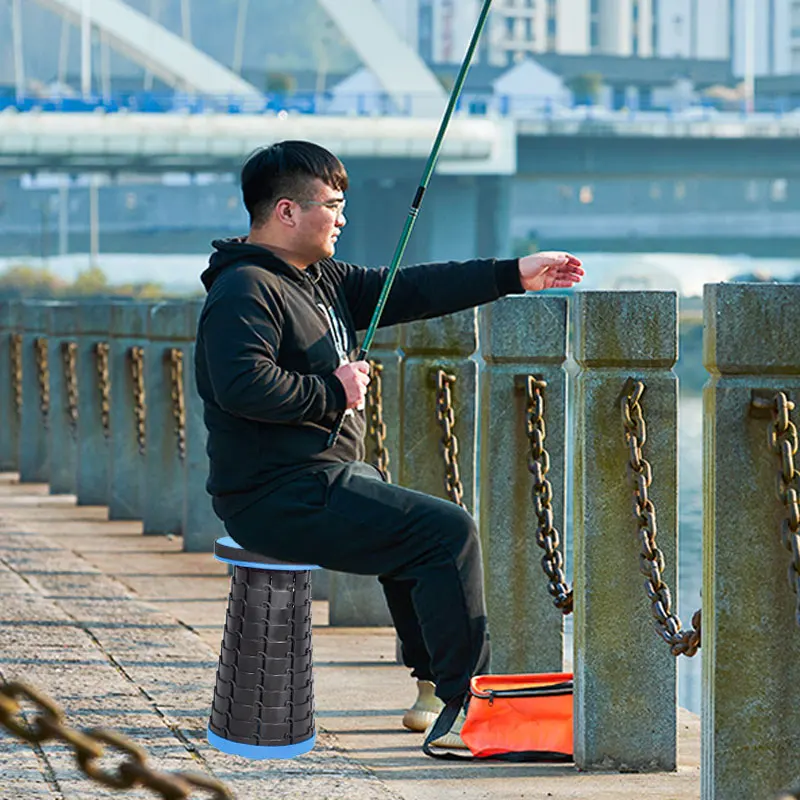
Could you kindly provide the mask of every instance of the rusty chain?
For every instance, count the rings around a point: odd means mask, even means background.
[[[374,453],[373,463],[386,477],[387,482],[391,482],[391,476],[389,468],[389,455],[386,445],[386,427],[383,417],[383,404],[382,381],[383,366],[379,361],[369,360],[372,379],[368,385],[366,396],[367,426],[368,434],[371,440]]]
[[[48,341],[46,337],[36,337],[33,342],[35,353],[37,372],[37,377],[39,386],[40,410],[43,426],[47,429],[49,422],[50,398],[50,380],[48,350]]]
[[[77,369],[77,343],[73,341],[62,341],[61,347],[64,375],[64,386],[67,404],[66,409],[73,438],[77,436],[78,414],[78,392]]]
[[[458,463],[458,441],[454,431],[455,425],[455,415],[453,405],[451,389],[456,380],[456,375],[448,374],[441,368],[436,371],[436,415],[443,432],[441,447],[445,470],[445,489],[450,499],[463,508],[467,508],[463,502],[463,485],[460,478]]]
[[[28,743],[38,744],[51,740],[67,743],[72,749],[79,766],[85,775],[96,782],[113,789],[121,790],[143,787],[158,793],[165,800],[188,800],[194,793],[194,789],[207,790],[209,800],[234,800],[233,795],[222,782],[205,775],[191,772],[173,773],[158,772],[148,765],[146,752],[131,740],[113,731],[97,728],[80,731],[67,725],[64,711],[50,698],[43,693],[21,682],[0,683],[0,726]],[[106,753],[105,745],[126,757],[114,772],[104,770],[98,762]],[[19,700],[25,700],[33,704],[37,713],[31,722],[25,720]]]
[[[105,438],[110,437],[110,398],[109,347],[108,343],[102,342],[97,342],[94,347],[94,351],[96,359],[96,366],[98,381],[98,388],[100,395],[101,421]]]
[[[531,500],[537,520],[536,543],[545,553],[541,560],[542,567],[549,580],[548,590],[556,607],[566,616],[573,612],[573,592],[568,585],[563,568],[564,560],[560,549],[560,536],[553,524],[552,497],[552,486],[547,477],[550,466],[549,454],[545,448],[544,393],[547,383],[536,376],[530,375],[526,377],[526,430],[529,446],[528,469],[532,477]]]
[[[22,352],[22,335],[17,333],[12,333],[10,336],[10,355],[11,367],[12,387],[16,417],[19,420],[21,416],[23,393],[22,383],[23,379]]]
[[[186,456],[186,414],[183,381],[183,351],[178,348],[170,348],[167,352],[170,364],[171,394],[178,453],[182,462]]]
[[[778,479],[777,483],[778,495],[786,510],[786,514],[781,526],[781,536],[782,544],[792,556],[788,571],[789,584],[796,597],[796,622],[800,626],[800,502],[798,502],[798,479],[800,475],[795,465],[795,456],[798,450],[798,433],[795,425],[790,418],[790,412],[796,407],[784,392],[777,392],[771,403],[772,423],[768,430],[768,443],[778,460]]]
[[[140,346],[132,346],[128,351],[134,399],[134,414],[139,455],[144,455],[146,451],[146,400],[144,376],[144,348]]]
[[[629,378],[624,387],[620,401],[623,423],[625,443],[629,450],[628,471],[633,484],[634,512],[641,544],[640,572],[646,576],[645,589],[651,603],[651,609],[659,634],[670,646],[672,654],[676,657],[683,654],[690,658],[695,655],[701,644],[701,611],[696,611],[692,618],[692,630],[683,630],[679,617],[672,612],[671,590],[662,577],[665,567],[664,553],[657,547],[656,539],[657,535],[656,509],[648,494],[652,481],[652,469],[650,463],[643,458],[642,449],[646,441],[646,426],[640,401],[645,390],[644,382]]]

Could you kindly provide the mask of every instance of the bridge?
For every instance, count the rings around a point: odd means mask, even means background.
[[[526,242],[557,246],[637,249],[643,240],[693,248],[704,238],[737,251],[780,241],[800,241],[800,197],[793,187],[800,168],[797,152],[800,118],[797,114],[727,114],[692,108],[679,113],[611,111],[595,108],[565,108],[537,99],[466,95],[462,98],[447,137],[431,190],[408,252],[409,259],[509,254]],[[140,91],[30,97],[22,84],[14,98],[0,98],[0,179],[40,173],[103,173],[111,178],[103,196],[131,195],[117,176],[212,173],[234,175],[249,152],[269,142],[291,138],[313,139],[342,156],[352,177],[349,210],[364,224],[351,227],[342,244],[342,256],[366,263],[385,261],[430,149],[447,98],[428,68],[395,34],[370,0],[319,1],[378,81],[381,91],[350,96],[339,93],[263,93],[180,37],[117,0],[95,0],[89,21],[109,42],[174,88],[169,94]],[[125,247],[134,223],[111,216],[116,203],[86,199],[86,190],[74,190],[66,210],[66,196],[51,197],[40,212],[10,198],[0,228],[0,252],[49,252],[47,243],[29,244],[31,237],[47,240],[50,209],[58,207],[59,241],[66,242],[70,232],[79,248],[98,221],[112,248]],[[218,207],[227,189],[209,187],[200,194],[217,195],[207,224],[197,199],[189,196],[159,212],[138,211],[134,219],[154,237],[172,238],[194,229],[198,244],[186,243],[187,251],[201,247],[217,227],[239,232],[243,220]],[[81,20],[80,0],[37,0],[72,21]]]

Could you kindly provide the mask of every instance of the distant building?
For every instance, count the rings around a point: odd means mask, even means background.
[[[734,74],[775,75],[800,74],[800,0],[497,0],[481,46],[478,61],[496,66],[510,66],[536,54],[597,55],[674,58],[697,60],[731,60]],[[460,63],[482,5],[481,0],[376,0],[407,42],[416,48],[425,60],[435,64]]]
[[[480,97],[486,106],[516,116],[543,110],[551,111],[576,104],[594,104],[608,109],[663,110],[680,111],[698,102],[703,92],[713,86],[733,87],[735,81],[729,62],[720,60],[670,59],[592,55],[584,56],[541,52],[512,67],[475,66],[471,72],[465,87],[465,96],[474,104]],[[434,70],[443,78],[454,78],[457,67],[453,65],[434,65]],[[586,94],[593,75],[598,77],[597,93],[592,97]]]

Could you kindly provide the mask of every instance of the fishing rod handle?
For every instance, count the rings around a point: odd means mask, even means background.
[[[338,414],[334,427],[329,436],[327,443],[327,448],[329,449],[335,446],[341,433],[347,412],[347,408]],[[368,357],[368,348],[364,345],[358,355],[356,361],[365,361]]]

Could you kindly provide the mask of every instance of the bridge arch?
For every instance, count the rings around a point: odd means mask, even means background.
[[[169,85],[179,89],[207,94],[233,95],[241,97],[258,97],[263,94],[254,86],[191,44],[140,12],[120,0],[90,0],[88,14],[92,24],[103,32],[114,49],[139,64]],[[83,5],[82,0],[36,0],[40,4],[79,26],[81,20]]]

